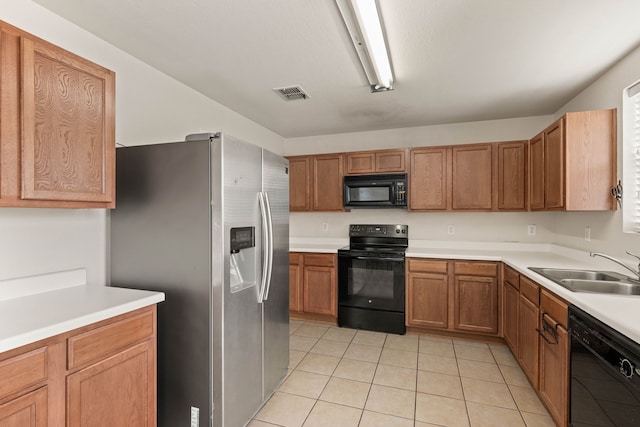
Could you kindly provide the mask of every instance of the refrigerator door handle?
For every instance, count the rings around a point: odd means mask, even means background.
[[[262,197],[264,198],[267,216],[268,229],[268,239],[267,243],[269,258],[267,274],[266,286],[266,290],[264,291],[263,300],[264,302],[268,299],[270,288],[272,275],[273,265],[274,239],[273,225],[273,221],[271,207],[269,198],[268,193],[264,192]]]
[[[269,233],[268,216],[265,198],[265,193],[259,192],[258,194],[261,213],[262,227],[263,257],[261,283],[258,298],[258,303],[264,302],[265,298],[265,293],[267,286],[269,267],[269,259],[270,255],[268,247],[269,245]]]

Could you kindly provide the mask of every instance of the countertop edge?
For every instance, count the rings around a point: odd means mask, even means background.
[[[165,300],[165,294],[161,292],[141,291],[147,294],[143,296],[139,294],[135,296],[132,295],[129,301],[118,303],[111,306],[105,306],[104,308],[75,316],[72,314],[66,319],[49,324],[19,333],[6,338],[0,339],[0,352],[9,351],[30,344],[92,324],[152,305],[157,304]],[[26,303],[31,296],[27,296],[20,298]],[[76,288],[85,288],[89,285],[81,285]],[[53,291],[48,293],[53,294],[59,291]],[[108,285],[103,288],[110,288]]]

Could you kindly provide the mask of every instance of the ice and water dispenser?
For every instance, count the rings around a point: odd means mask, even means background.
[[[251,226],[249,227],[238,227],[230,229],[230,292],[234,293],[256,285],[256,258],[255,235],[255,227]]]

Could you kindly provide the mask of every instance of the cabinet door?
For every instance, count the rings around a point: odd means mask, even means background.
[[[411,150],[410,158],[409,195],[409,208],[412,210],[446,210],[448,203],[448,173],[447,148],[425,148]]]
[[[335,267],[307,266],[305,264],[303,275],[303,298],[304,312],[337,316],[337,294],[336,271]]]
[[[530,191],[530,206],[532,210],[541,210],[545,208],[544,195],[545,182],[544,167],[544,133],[539,134],[529,141],[529,157]]]
[[[67,377],[67,427],[102,426],[106,427],[117,426],[141,426],[156,427],[155,339],[145,342],[72,374]]]
[[[564,122],[562,118],[544,131],[544,173],[545,177],[544,186],[544,190],[545,208],[564,208],[565,185],[564,178],[565,159],[564,140]]]
[[[47,418],[48,414],[48,405],[47,386],[0,405],[0,427],[46,427],[48,424]]]
[[[301,157],[288,157],[290,174],[289,181],[289,207],[291,212],[300,211],[307,211],[311,210],[311,193],[312,189],[311,182],[311,156],[303,156]]]
[[[540,338],[540,366],[539,391],[541,399],[545,404],[556,424],[560,426],[566,426],[568,422],[569,376],[569,345],[570,339],[567,331],[563,326],[558,325],[555,330],[557,334],[556,339],[549,339]]]
[[[518,343],[519,306],[519,291],[506,282],[504,282],[503,287],[503,333],[505,341],[513,353],[517,355]]]
[[[298,312],[303,310],[302,295],[302,264],[300,263],[302,255],[298,254],[290,254],[289,279],[289,310]]]
[[[470,146],[452,147],[452,210],[492,210],[492,184],[493,180],[492,165],[492,146],[489,144],[475,144]]]
[[[351,153],[346,153],[346,174],[362,174],[371,173],[375,172],[375,152],[353,152]]]
[[[407,325],[446,329],[448,326],[448,278],[447,274],[415,272],[409,272],[407,284]]]
[[[520,294],[519,321],[518,362],[534,388],[538,388],[539,335],[537,331],[538,327],[539,313],[539,308],[525,297]]]
[[[375,171],[379,173],[406,172],[405,162],[406,150],[402,149],[403,150],[386,150],[375,152]]]
[[[313,192],[312,190],[313,198],[312,209],[315,211],[343,211],[343,154],[319,155],[313,157],[313,166],[312,170],[313,174]]]
[[[509,143],[500,143],[496,144],[498,161],[497,162],[498,173],[497,186],[497,210],[523,211],[527,209],[527,167],[526,156],[527,146],[525,141]]]
[[[454,328],[458,330],[494,334],[498,333],[498,291],[497,280],[495,277],[461,276],[456,275],[454,281],[454,305],[455,309],[454,318]]]
[[[47,43],[22,37],[22,198],[33,200],[49,200],[110,203],[113,208],[115,181],[115,77],[114,73],[68,52]]]

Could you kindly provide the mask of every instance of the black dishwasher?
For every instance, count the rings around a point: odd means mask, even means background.
[[[570,426],[575,427],[640,427],[640,345],[588,314],[574,306],[569,306],[569,326],[571,337]]]

